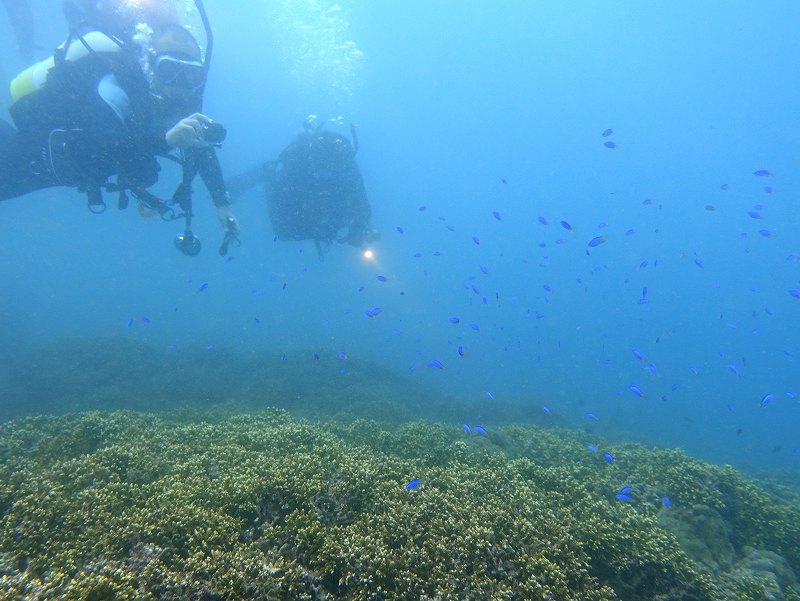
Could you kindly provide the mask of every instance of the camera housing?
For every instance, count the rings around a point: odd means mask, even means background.
[[[187,256],[196,256],[202,250],[202,245],[199,239],[188,229],[176,237],[174,241],[175,247]]]
[[[204,126],[203,137],[204,141],[211,145],[218,146],[222,144],[225,140],[227,135],[227,130],[222,124],[214,121]]]

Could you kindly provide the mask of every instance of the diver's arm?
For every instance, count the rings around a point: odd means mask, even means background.
[[[226,185],[231,201],[235,201],[251,189],[264,183],[265,179],[265,169],[263,164],[254,167],[227,180]]]
[[[232,212],[230,205],[230,199],[217,155],[213,146],[186,150],[186,160],[194,163],[208,191],[217,210],[217,215],[225,233],[223,244],[219,254],[226,255],[229,242],[238,240],[239,228],[238,222]]]

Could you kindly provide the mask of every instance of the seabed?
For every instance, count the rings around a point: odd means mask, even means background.
[[[638,444],[600,443],[600,453],[590,453],[578,432],[529,426],[496,427],[486,435],[467,434],[460,425],[423,420],[390,425],[363,419],[305,420],[278,408],[254,412],[218,408],[166,412],[100,411],[19,418],[0,427],[0,590],[3,599],[161,599],[165,600],[240,599],[464,600],[468,599],[635,600],[800,599],[800,588],[793,572],[800,564],[800,504],[795,492],[750,481],[732,468],[706,464],[676,450],[653,449]],[[628,502],[615,498],[626,487]],[[611,453],[616,459],[609,464],[601,452]]]

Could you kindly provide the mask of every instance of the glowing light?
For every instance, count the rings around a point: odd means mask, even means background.
[[[374,252],[370,249],[368,249],[363,252],[363,258],[366,260],[373,260],[374,258]]]

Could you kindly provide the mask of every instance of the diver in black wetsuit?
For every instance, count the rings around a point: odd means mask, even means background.
[[[127,191],[168,219],[176,213],[172,207],[145,190],[157,181],[159,167],[156,155],[167,156],[174,148],[180,152],[184,175],[172,201],[183,210],[187,229],[175,242],[183,253],[193,255],[200,251],[200,243],[191,232],[191,181],[199,172],[210,193],[226,235],[220,253],[227,252],[228,243],[237,241],[238,225],[230,210],[230,202],[214,147],[224,139],[224,128],[200,112],[207,71],[198,42],[185,28],[173,22],[158,23],[142,38],[134,40],[132,24],[110,21],[104,27],[94,24],[104,15],[83,15],[75,11],[67,13],[73,27],[70,36],[51,59],[37,63],[21,74],[10,84],[14,103],[10,110],[17,129],[4,122],[0,127],[0,201],[52,186],[71,186],[88,193],[89,208],[100,213],[104,208],[102,189],[120,192],[120,206],[127,204]],[[116,175],[116,183],[107,181]]]
[[[337,133],[323,130],[324,122],[318,123],[314,115],[305,120],[302,131],[280,154],[277,159],[236,177],[229,182],[232,197],[236,198],[252,187],[261,184],[265,188],[268,211],[277,238],[281,240],[314,240],[320,257],[333,242],[362,246],[379,236],[370,226],[371,211],[360,169],[355,159],[358,144],[352,127],[353,141]]]

